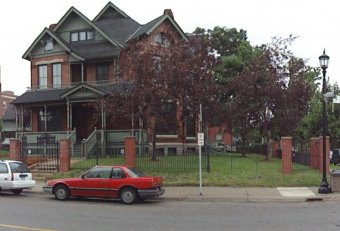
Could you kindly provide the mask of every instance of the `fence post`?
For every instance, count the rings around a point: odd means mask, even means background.
[[[12,160],[21,160],[20,155],[20,150],[21,148],[19,139],[10,139],[10,149],[9,158]]]
[[[130,168],[135,168],[136,163],[135,160],[136,145],[136,141],[135,137],[125,137],[124,141],[125,147],[124,158],[125,156],[125,165]]]
[[[282,137],[281,140],[282,158],[282,173],[287,174],[293,173],[292,172],[292,137]]]
[[[323,166],[323,138],[321,135],[319,138],[319,148],[318,152],[319,156],[319,169],[322,174]],[[328,136],[326,136],[326,168],[326,173],[330,172],[329,171],[330,155],[330,142],[329,144],[330,137]]]
[[[60,148],[59,146],[60,156],[60,172],[66,172],[70,170],[70,140],[68,139],[61,139],[59,142]]]

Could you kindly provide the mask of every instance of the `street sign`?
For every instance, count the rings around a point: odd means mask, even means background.
[[[204,144],[204,133],[198,133],[198,144],[199,146],[203,146]]]

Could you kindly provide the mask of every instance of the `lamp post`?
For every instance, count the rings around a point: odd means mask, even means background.
[[[322,125],[323,151],[322,154],[322,168],[323,166],[322,173],[322,178],[320,186],[318,190],[319,193],[326,194],[331,192],[329,185],[327,181],[326,170],[326,122],[327,124],[326,117],[326,103],[325,99],[322,100],[323,104],[323,108]],[[323,53],[319,58],[320,64],[320,66],[322,70],[323,76],[322,95],[326,94],[326,70],[328,67],[329,56],[325,54],[325,49]]]

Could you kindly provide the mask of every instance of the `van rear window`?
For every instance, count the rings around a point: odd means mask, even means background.
[[[11,169],[13,173],[26,173],[30,172],[30,171],[25,164],[24,164],[20,162],[10,162],[9,164]]]

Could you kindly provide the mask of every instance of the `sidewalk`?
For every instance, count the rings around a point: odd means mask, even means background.
[[[165,187],[165,194],[161,197],[165,200],[188,201],[233,202],[294,202],[317,201],[340,201],[340,193],[318,194],[318,187],[292,187],[288,188],[284,187],[277,188],[259,187],[242,187],[238,188],[234,187],[220,187],[208,186],[202,188],[202,195],[200,195],[200,187]],[[30,190],[26,190],[26,192],[39,193],[43,193],[42,190],[43,182],[37,182],[35,187]]]

